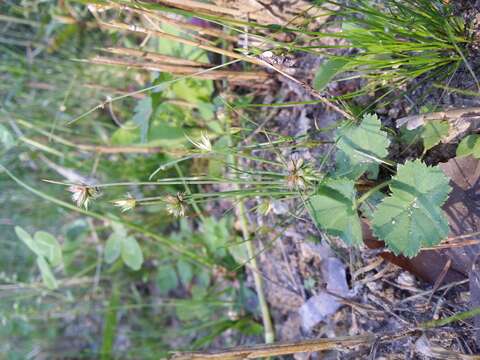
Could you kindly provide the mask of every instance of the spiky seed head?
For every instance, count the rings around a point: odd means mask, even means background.
[[[90,201],[98,198],[101,194],[99,188],[94,186],[80,185],[72,185],[68,187],[68,191],[72,193],[72,199],[75,204],[79,207],[83,207],[88,210],[88,206]]]
[[[184,217],[185,215],[185,210],[186,206],[185,205],[184,194],[179,192],[175,195],[167,195],[165,198],[166,208],[168,212],[172,215],[176,217]]]

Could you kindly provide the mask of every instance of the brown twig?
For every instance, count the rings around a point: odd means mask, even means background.
[[[293,342],[256,345],[252,346],[238,347],[219,351],[180,353],[175,354],[170,358],[173,360],[210,360],[214,359],[229,360],[251,359],[292,354],[297,353],[312,352],[328,350],[343,350],[358,346],[371,346],[379,337],[386,341],[392,338],[392,335],[377,336],[369,333],[364,335],[330,338],[325,338]]]
[[[454,109],[437,112],[422,114],[414,115],[401,118],[396,121],[397,129],[406,124],[408,130],[412,130],[420,126],[425,125],[425,123],[429,121],[440,120],[445,120],[450,121],[455,120],[461,118],[469,119],[470,118],[476,118],[480,117],[480,107],[470,107],[468,108]]]

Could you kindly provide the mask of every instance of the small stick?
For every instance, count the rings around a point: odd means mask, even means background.
[[[313,352],[336,349],[341,350],[357,346],[369,346],[375,342],[378,338],[373,334],[369,333],[364,335],[330,338],[324,338],[294,342],[279,343],[273,344],[266,344],[250,346],[232,348],[224,350],[207,352],[199,353],[201,352],[180,353],[174,354],[171,360],[210,360],[214,359],[229,360],[252,359],[273,356],[278,356],[292,354],[296,353]],[[385,340],[389,338],[388,335]]]
[[[406,124],[408,130],[412,130],[417,128],[423,125],[428,121],[440,120],[446,120],[450,121],[455,120],[459,118],[476,118],[480,117],[480,107],[468,107],[470,108],[465,108],[446,110],[444,111],[421,114],[404,117],[397,120],[396,123],[397,129]]]

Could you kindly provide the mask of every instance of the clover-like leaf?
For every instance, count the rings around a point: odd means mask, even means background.
[[[113,232],[109,237],[106,242],[104,250],[104,258],[106,263],[110,264],[117,260],[120,255],[121,251],[122,243],[123,236],[117,232]]]
[[[12,135],[7,129],[6,127],[1,124],[0,125],[0,144],[7,150],[14,146],[15,142],[15,141]]]
[[[58,284],[54,275],[50,268],[49,264],[47,262],[44,257],[38,255],[37,260],[37,264],[40,270],[43,282],[47,288],[51,289],[52,290],[58,288]]]
[[[29,233],[25,231],[22,227],[18,226],[15,227],[15,232],[18,238],[27,245],[29,249],[33,251],[36,255],[41,255],[41,252],[37,244],[33,239]]]
[[[449,229],[448,222],[442,211],[441,206],[446,200],[450,191],[449,180],[444,174],[439,167],[429,167],[419,160],[414,160],[398,166],[397,173],[392,179],[390,186],[392,194],[382,201],[373,215],[373,231],[376,236],[384,241],[395,254],[402,254],[409,257],[415,256],[423,246],[434,246],[447,236]]]
[[[127,266],[136,271],[140,269],[143,262],[143,254],[140,246],[135,238],[131,236],[122,239],[121,253],[121,257],[123,261]]]
[[[360,124],[357,126],[348,123],[339,128],[336,135],[336,140],[337,148],[343,152],[343,161],[348,163],[348,166],[361,171],[354,171],[351,176],[347,174],[349,178],[357,178],[365,171],[375,174],[379,164],[387,155],[390,142],[385,131],[381,130],[381,123],[376,114],[372,115],[366,114],[363,118]],[[343,164],[338,164],[340,168]]]
[[[360,221],[357,213],[355,200],[356,196],[355,184],[353,180],[338,178],[340,179],[326,179],[319,187],[316,194],[310,197],[309,201],[309,205],[312,217],[318,226],[329,234],[340,237],[349,245],[358,245],[362,244],[362,233]]]
[[[141,142],[144,143],[147,141],[147,135],[148,135],[150,119],[153,111],[152,106],[152,101],[151,97],[146,97],[146,98],[139,100],[134,110],[135,113],[132,119],[134,123],[138,125],[140,129]]]
[[[34,236],[34,240],[38,249],[37,255],[40,255],[46,258],[52,266],[58,266],[63,262],[62,251],[61,247],[59,243],[55,237],[49,233],[44,231],[37,231]]]

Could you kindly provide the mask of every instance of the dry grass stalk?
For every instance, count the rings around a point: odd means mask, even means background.
[[[156,30],[151,30],[135,25],[129,25],[122,23],[112,21],[110,22],[106,22],[99,20],[101,26],[106,28],[137,33],[141,34],[154,36],[168,40],[175,41],[182,44],[198,48],[232,58],[263,66],[264,62],[252,57],[247,57],[238,53],[202,43],[201,42],[197,42],[164,32]]]
[[[326,13],[321,7],[312,5],[310,2],[303,0],[286,0],[279,2],[275,0],[246,0],[242,1],[234,0],[215,0],[215,4],[242,11],[244,20],[253,20],[260,24],[266,25],[271,24],[300,26],[306,23],[314,23],[317,25],[324,20],[322,18]]]
[[[246,0],[242,1],[234,0],[215,0],[214,4],[197,1],[187,0],[159,0],[159,4],[193,12],[201,16],[202,14],[222,17],[222,19],[228,22],[234,22],[239,20],[248,21],[255,21],[260,24],[265,25],[273,24],[284,25],[291,24],[300,25],[306,22],[304,21],[318,23],[318,19],[325,15],[325,11],[319,7],[315,6],[304,0],[297,0],[283,1],[280,6],[273,1],[269,0],[261,2],[257,0]]]
[[[208,68],[209,64],[170,56],[146,51],[127,48],[119,47],[108,47],[100,50],[110,53],[118,55],[138,57],[147,60],[157,63],[169,64],[173,65],[182,66],[199,67]]]
[[[180,66],[168,64],[155,63],[104,57],[100,56],[96,56],[89,61],[94,64],[111,65],[123,66],[131,68],[143,69],[153,71],[157,71],[168,72],[177,75],[190,75],[193,77],[212,80],[228,80],[232,82],[259,81],[264,81],[269,77],[267,73],[259,71],[240,71],[218,70],[198,74],[200,68],[189,66]]]
[[[365,334],[365,335],[338,337],[329,339],[325,338],[318,339],[284,343],[267,344],[251,346],[238,347],[224,350],[207,352],[199,353],[201,352],[180,353],[174,354],[170,360],[211,360],[216,359],[229,360],[252,359],[301,353],[322,351],[329,350],[345,350],[353,347],[362,346],[371,346],[375,341],[382,340],[388,340],[392,337],[384,337],[384,339],[373,334]]]
[[[221,6],[214,4],[191,0],[161,0],[154,2],[159,4],[197,13],[201,13],[219,16],[229,15],[235,18],[242,18],[245,16],[245,12],[231,7],[227,7]]]
[[[208,28],[182,21],[176,18],[174,19],[164,15],[149,10],[143,9],[136,7],[128,7],[128,10],[138,14],[147,16],[158,20],[160,24],[163,23],[175,26],[183,30],[187,30],[194,31],[201,35],[205,35],[229,41],[237,41],[238,39],[234,36],[227,34],[222,30],[214,28]],[[114,8],[125,8],[115,4],[111,7]]]

